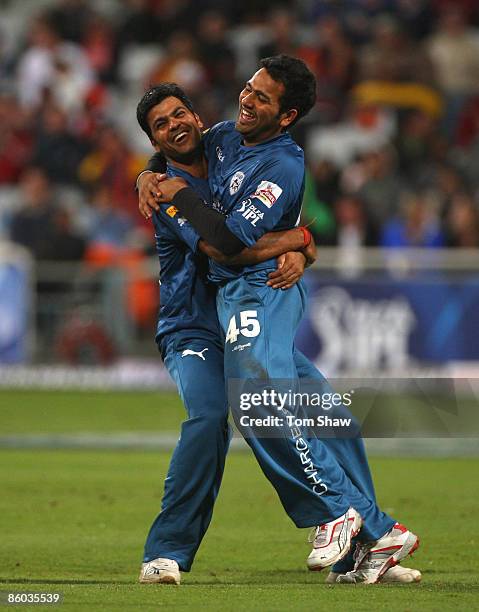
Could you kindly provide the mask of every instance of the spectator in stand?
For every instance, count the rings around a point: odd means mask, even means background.
[[[479,136],[479,94],[470,99],[463,109],[458,121],[458,124],[455,136],[455,144],[460,147],[466,149],[474,145]]]
[[[356,249],[363,246],[374,246],[377,242],[377,237],[370,225],[364,204],[360,198],[350,195],[341,195],[334,204],[334,211],[336,223],[336,229],[334,239],[334,245],[346,249]]]
[[[430,0],[396,0],[395,7],[399,19],[404,29],[414,40],[419,41],[424,39],[431,31],[433,19],[433,13]]]
[[[401,191],[406,187],[406,182],[397,171],[397,162],[395,152],[392,148],[386,147],[364,155],[358,165],[362,175],[355,185],[360,187],[352,190],[365,204],[367,214],[372,231],[379,232],[384,223],[389,219],[397,215],[399,208],[399,198]]]
[[[413,178],[420,174],[422,168],[433,156],[433,150],[437,142],[438,126],[438,121],[431,115],[419,109],[413,109],[405,112],[401,117],[395,145],[398,156],[399,168],[401,172]]]
[[[88,223],[87,238],[90,246],[108,245],[116,248],[120,248],[128,243],[131,233],[135,226],[129,216],[115,206],[113,197],[108,186],[99,183],[94,189],[90,199],[91,207]]]
[[[376,18],[373,27],[373,40],[361,50],[359,58],[359,80],[406,82],[417,82],[427,84],[434,84],[432,66],[427,54],[420,45],[416,45],[408,36],[394,16],[388,14]]]
[[[215,96],[219,96],[219,105],[237,100],[237,90],[235,78],[236,70],[235,56],[228,37],[227,23],[224,15],[217,11],[208,11],[201,16],[198,28],[198,55],[206,71],[208,80]]]
[[[321,122],[335,121],[343,114],[347,100],[347,93],[353,83],[355,68],[355,62],[354,51],[346,36],[340,21],[335,15],[327,15],[317,20],[314,42],[303,46],[299,48],[297,54],[306,62],[317,78],[317,106]]]
[[[185,30],[176,30],[170,36],[167,44],[166,55],[152,71],[148,78],[148,83],[173,82],[178,84],[190,95],[197,93],[207,84],[207,76],[206,71],[198,58],[198,53],[193,35]]]
[[[35,145],[32,154],[32,163],[38,167],[43,169],[51,181],[58,183],[78,183],[77,169],[81,161],[88,151],[89,145],[84,141],[75,136],[69,128],[66,113],[60,108],[51,103],[45,106],[41,115],[41,120],[36,133]]]
[[[349,112],[343,121],[331,126],[321,127],[311,129],[308,135],[306,145],[307,158],[311,164],[326,160],[332,163],[339,169],[343,169],[360,155],[370,151],[375,151],[391,142],[395,133],[395,119],[393,113],[385,109],[371,105],[355,104],[350,106]]]
[[[455,132],[459,115],[465,104],[472,95],[479,93],[479,31],[468,25],[464,11],[460,5],[454,4],[448,4],[441,12],[436,31],[427,42],[427,48],[433,64],[439,85],[444,93],[447,105],[444,126],[448,135],[452,136]]]
[[[86,0],[58,0],[53,6],[47,10],[46,15],[52,25],[62,39],[76,43],[81,44],[84,38],[89,22],[92,17],[93,13],[90,3]]]
[[[408,193],[403,196],[399,215],[385,223],[380,240],[380,245],[384,247],[397,248],[409,247],[422,248],[437,248],[445,245],[445,238],[440,226],[438,211],[438,202],[427,193]]]
[[[13,214],[10,225],[10,239],[28,249],[36,260],[50,259],[51,254],[51,243],[54,232],[54,217],[57,210],[52,186],[47,176],[41,168],[29,167],[22,174],[19,185],[22,203],[21,208]]]
[[[269,34],[269,40],[258,48],[258,60],[262,58],[282,54],[295,56],[300,43],[295,15],[295,13],[285,7],[274,8],[270,13],[266,22]]]
[[[28,249],[36,260],[76,261],[82,259],[85,249],[85,241],[73,231],[69,214],[65,209],[60,208],[57,204],[51,183],[41,169],[34,167],[29,167],[23,174],[20,181],[21,196],[23,200],[22,208],[13,214],[10,225],[10,239]]]
[[[162,26],[158,16],[158,12],[153,3],[149,0],[125,0],[125,10],[122,14],[120,23],[118,29],[118,42],[121,49],[128,45],[146,45],[159,42],[162,37]]]
[[[30,117],[28,113],[18,105],[18,101],[15,96],[7,93],[0,96],[0,185],[16,183],[20,175],[30,160],[33,142]]]
[[[112,126],[107,125],[102,128],[97,135],[96,141],[91,151],[83,159],[78,170],[80,180],[85,187],[91,186],[100,183],[107,186],[116,206],[138,225],[143,225],[143,221],[137,210],[137,195],[132,187],[135,183],[136,177],[145,165],[145,159],[141,156],[136,154],[129,148],[121,134]]]
[[[62,40],[54,27],[44,15],[35,20],[28,34],[29,40],[29,46],[20,58],[17,71],[17,85],[21,103],[28,107],[38,108],[48,95],[66,110],[80,110],[84,99],[94,82],[93,73],[84,52],[78,45]]]
[[[118,47],[116,37],[116,33],[111,24],[102,16],[98,14],[92,14],[87,23],[85,31],[82,40],[82,45],[90,65],[95,73],[98,80],[103,83],[115,83],[118,77],[117,73],[118,61]]]
[[[447,246],[451,247],[470,248],[479,248],[479,210],[472,197],[467,193],[461,192],[454,195],[450,204],[445,221],[446,237]]]

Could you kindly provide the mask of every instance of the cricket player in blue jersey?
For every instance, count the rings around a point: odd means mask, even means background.
[[[206,208],[186,182],[176,178],[159,185],[160,201],[171,201],[209,243],[227,255],[231,255],[255,244],[265,232],[293,227],[299,217],[304,183],[304,158],[301,150],[285,131],[310,109],[314,101],[314,78],[301,61],[284,56],[262,60],[260,69],[248,82],[240,95],[240,110],[236,125],[229,122],[215,126],[204,139],[205,153],[208,160],[208,176],[214,208]],[[275,438],[262,438],[243,431],[264,472],[276,489],[286,511],[298,527],[316,526],[313,550],[308,558],[308,568],[316,570],[340,560],[348,553],[352,539],[362,524],[355,569],[337,577],[339,582],[377,582],[401,560],[418,547],[418,539],[414,534],[379,510],[370,478],[365,478],[364,464],[369,475],[361,440],[340,440],[334,455],[324,441],[308,439],[280,430]],[[225,374],[227,378],[244,379],[262,378],[273,379],[298,378],[299,370],[294,360],[294,334],[304,309],[304,291],[300,282],[284,293],[275,291],[265,283],[273,263],[266,261],[239,269],[212,261],[210,278],[218,283],[217,308],[225,343]],[[362,453],[363,466],[351,464]]]
[[[176,384],[189,417],[182,426],[180,439],[172,457],[166,481],[161,512],[152,525],[145,546],[144,563],[140,577],[141,582],[179,582],[179,568],[188,571],[211,519],[214,504],[220,485],[229,442],[228,411],[224,381],[224,358],[215,302],[216,288],[206,280],[207,259],[202,250],[214,255],[214,251],[173,206],[163,208],[153,215],[157,250],[161,268],[161,306],[156,339],[166,366]],[[212,200],[206,176],[207,168],[200,141],[202,124],[192,110],[191,103],[182,90],[173,84],[165,84],[146,93],[138,107],[138,112],[149,136],[168,159],[168,176],[182,177],[207,203]],[[266,235],[251,248],[234,257],[216,254],[221,260],[238,265],[253,263],[295,250],[285,255],[285,276],[280,272],[274,278],[287,286],[298,279],[304,268],[305,257],[302,251],[311,257],[315,250],[304,246],[304,233],[298,229]],[[295,255],[299,257],[300,265],[294,265]]]

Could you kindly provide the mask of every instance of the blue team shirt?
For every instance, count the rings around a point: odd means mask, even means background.
[[[242,135],[236,131],[234,122],[228,121],[216,125],[204,135],[204,144],[205,154],[208,160],[208,180],[211,192],[213,207],[227,216],[227,228],[248,247],[253,246],[263,234],[273,230],[291,229],[299,223],[304,187],[305,172],[303,151],[292,139],[288,133],[284,133],[266,142],[250,147],[242,145]],[[220,283],[253,272],[267,271],[276,268],[276,259],[271,259],[253,266],[232,268],[210,261],[210,277],[213,282]]]
[[[216,288],[207,280],[208,260],[206,256],[197,250],[199,236],[191,225],[173,205],[162,204],[159,212],[152,214],[155,231],[156,248],[160,263],[160,310],[157,328],[156,341],[161,345],[162,337],[175,331],[177,335],[183,332],[190,338],[207,336],[215,339],[219,339],[219,326],[215,304]],[[189,184],[206,203],[211,203],[211,196],[207,180],[192,177],[189,173],[168,165],[167,174],[171,176],[179,176],[185,179]]]

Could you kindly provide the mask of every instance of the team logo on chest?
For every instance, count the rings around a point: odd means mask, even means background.
[[[229,188],[230,195],[233,195],[238,192],[245,177],[244,173],[240,171],[237,171],[233,176],[231,179],[230,183]]]

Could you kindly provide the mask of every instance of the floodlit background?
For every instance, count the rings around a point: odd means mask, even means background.
[[[158,306],[158,266],[154,255],[152,227],[138,215],[134,181],[150,154],[149,143],[135,121],[135,107],[147,85],[163,80],[176,81],[188,91],[206,125],[235,117],[238,91],[254,71],[259,58],[282,52],[302,57],[318,77],[318,103],[293,133],[307,155],[307,182],[302,223],[309,223],[320,247],[317,271],[309,272],[310,309],[298,336],[299,346],[329,374],[351,371],[373,373],[460,365],[460,370],[479,357],[479,291],[475,277],[479,239],[479,9],[475,1],[420,0],[274,1],[101,0],[1,0],[0,9],[0,364],[59,364],[122,367],[123,375],[135,379],[139,357],[144,379],[158,376],[159,361],[153,339]]]

